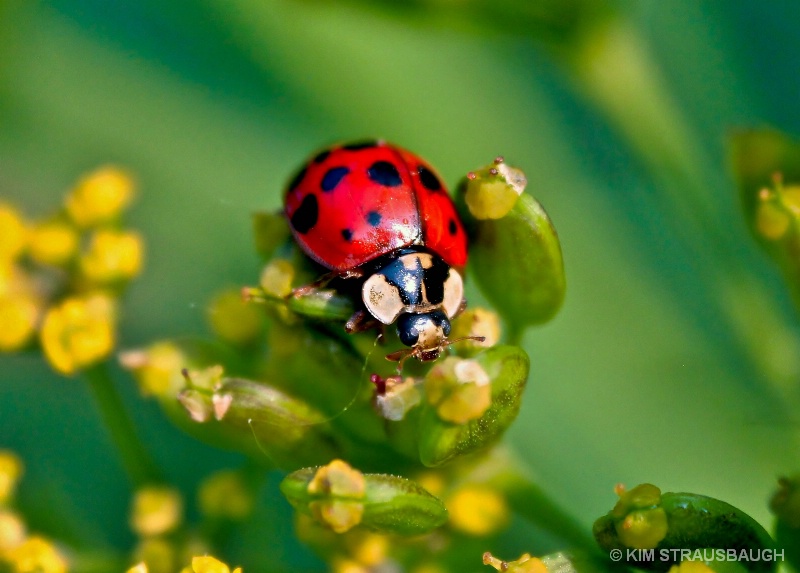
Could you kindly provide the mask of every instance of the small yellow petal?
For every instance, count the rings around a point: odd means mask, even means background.
[[[119,215],[131,201],[134,191],[134,182],[129,174],[113,166],[106,166],[99,169],[82,178],[68,196],[65,203],[68,212],[73,221],[81,227],[89,227],[112,220]]]
[[[130,371],[138,382],[140,391],[145,396],[174,396],[184,387],[185,383],[181,371],[186,366],[186,358],[177,346],[171,342],[160,342],[142,350],[133,350],[120,353],[119,360],[122,366]]]
[[[17,547],[25,540],[26,534],[26,528],[24,523],[17,514],[10,511],[0,510],[0,555]]]
[[[366,484],[363,474],[345,462],[337,459],[318,469],[313,479],[309,482],[308,489],[309,494],[328,494],[333,496],[357,499],[363,498],[366,490]]]
[[[166,533],[174,529],[181,522],[183,509],[183,502],[179,492],[171,488],[159,486],[150,486],[139,489],[135,494],[132,507],[130,523],[132,530],[140,536],[153,536]]]

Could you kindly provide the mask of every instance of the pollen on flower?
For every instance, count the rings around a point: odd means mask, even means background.
[[[388,420],[397,421],[401,420],[405,417],[406,413],[419,403],[421,399],[416,380],[411,377],[407,377],[404,381],[400,381],[398,377],[389,377],[384,382],[384,391],[376,394],[375,399],[375,407],[382,416]]]
[[[192,559],[192,569],[194,573],[231,573],[227,564],[211,556],[197,556]],[[232,573],[242,573],[242,568],[235,568]]]
[[[22,217],[16,209],[9,205],[0,203],[0,261],[11,261],[17,258],[22,252],[26,244],[26,228]]]
[[[6,558],[12,566],[12,571],[22,572],[51,573],[65,573],[68,569],[68,563],[66,559],[50,541],[38,536],[31,536],[22,543],[7,553]]]
[[[30,230],[28,242],[28,253],[33,260],[38,263],[58,266],[67,263],[77,252],[79,241],[78,233],[72,225],[60,220],[52,220],[36,224]]]
[[[105,295],[95,294],[86,296],[66,298],[61,304],[48,309],[40,334],[40,338],[45,355],[50,363],[57,371],[69,375],[106,357],[112,350],[115,342],[114,323],[114,301]]]
[[[491,406],[491,387],[488,375],[477,361],[460,359],[455,357],[448,357],[430,370],[425,380],[425,389],[428,402],[435,407],[438,415],[442,420],[458,424],[462,424],[481,417],[486,410]]]
[[[342,460],[333,460],[329,465],[320,467],[308,485],[307,490],[309,494],[322,497],[310,503],[309,507],[315,517],[334,531],[338,533],[343,533],[360,523],[364,509],[363,504],[358,501],[364,498],[366,490],[366,482],[362,473],[354,469]]]
[[[483,536],[494,533],[506,526],[509,520],[510,512],[505,498],[499,493],[487,485],[477,484],[469,484],[461,487],[447,498],[447,506],[450,518],[450,524],[455,528],[470,535]]]
[[[80,266],[83,274],[91,283],[106,284],[128,280],[138,275],[142,267],[143,253],[143,245],[140,234],[133,232],[101,230],[94,233],[91,240],[88,251],[80,258]]]
[[[495,345],[499,340],[501,332],[500,319],[496,313],[482,307],[474,307],[466,310],[453,320],[450,339],[454,339],[466,337],[483,337],[484,341],[468,340],[462,341],[454,344],[455,348],[463,354],[472,355],[484,349]]]
[[[181,521],[183,509],[183,502],[179,492],[169,487],[157,486],[148,486],[137,491],[133,501],[130,520],[130,525],[134,532],[143,537],[159,535],[173,530]]]
[[[0,504],[5,504],[13,497],[17,484],[24,470],[23,464],[20,458],[12,452],[8,450],[0,450]]]
[[[133,197],[135,185],[131,176],[123,170],[113,166],[106,166],[93,171],[80,180],[76,186],[70,193],[65,202],[67,211],[75,223],[81,227],[89,227],[109,221],[117,217],[128,205]]]

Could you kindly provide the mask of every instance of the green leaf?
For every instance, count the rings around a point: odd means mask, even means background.
[[[447,511],[442,501],[431,494],[414,481],[397,476],[381,474],[363,474],[366,486],[363,497],[356,499],[350,496],[344,497],[328,494],[311,494],[308,487],[317,472],[317,468],[306,468],[288,475],[280,485],[280,489],[289,502],[299,511],[308,515],[313,515],[311,507],[314,502],[333,502],[337,501],[363,505],[363,513],[360,524],[383,533],[392,533],[404,535],[417,535],[426,533],[444,524],[447,520]]]
[[[476,220],[471,227],[472,240],[470,246],[470,269],[479,287],[495,308],[508,323],[513,332],[521,332],[525,327],[546,322],[554,316],[561,306],[565,295],[566,283],[560,244],[554,227],[541,205],[531,196],[523,193],[506,216],[495,220]]]
[[[477,419],[461,424],[446,422],[439,417],[434,407],[425,403],[420,414],[418,434],[418,445],[420,460],[425,466],[434,467],[445,464],[460,456],[474,452],[495,442],[515,419],[519,411],[523,391],[527,380],[529,369],[529,360],[527,354],[521,348],[514,346],[496,346],[473,358],[481,365],[488,375],[491,383],[491,406]]]

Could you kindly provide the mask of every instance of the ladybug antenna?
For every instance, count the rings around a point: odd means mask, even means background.
[[[484,342],[486,338],[483,336],[466,336],[450,340],[446,340],[445,342],[447,346],[460,342],[470,340],[478,342]]]

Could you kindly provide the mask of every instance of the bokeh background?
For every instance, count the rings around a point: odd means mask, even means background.
[[[528,174],[530,191],[548,209],[562,240],[568,283],[567,303],[555,320],[524,337],[533,365],[522,413],[506,438],[545,488],[587,527],[614,503],[613,484],[654,482],[665,490],[702,492],[735,504],[769,527],[768,498],[778,475],[797,471],[800,346],[797,318],[779,274],[757,248],[747,229],[731,171],[727,138],[736,128],[768,125],[800,133],[799,3],[735,1],[468,0],[348,1],[317,0],[0,0],[0,195],[33,217],[51,211],[77,176],[100,164],[115,162],[135,172],[141,188],[130,222],[144,234],[148,248],[146,271],[131,287],[124,306],[122,347],[137,347],[157,339],[207,332],[205,302],[223,287],[256,283],[260,266],[251,239],[251,213],[279,208],[283,184],[306,157],[328,142],[380,136],[426,157],[450,183],[501,154]],[[14,449],[24,457],[28,469],[20,495],[33,526],[77,543],[124,549],[133,541],[126,522],[130,486],[81,382],[56,376],[35,356],[0,357],[0,446]],[[263,488],[260,511],[228,549],[245,571],[323,571],[325,566],[292,538],[290,509],[277,490],[277,472]],[[209,470],[238,464],[241,457],[194,442],[167,423],[155,404],[140,400],[130,376],[117,370],[117,381],[146,441],[170,477],[189,493]],[[520,526],[507,539],[508,558],[532,547],[537,532]]]

